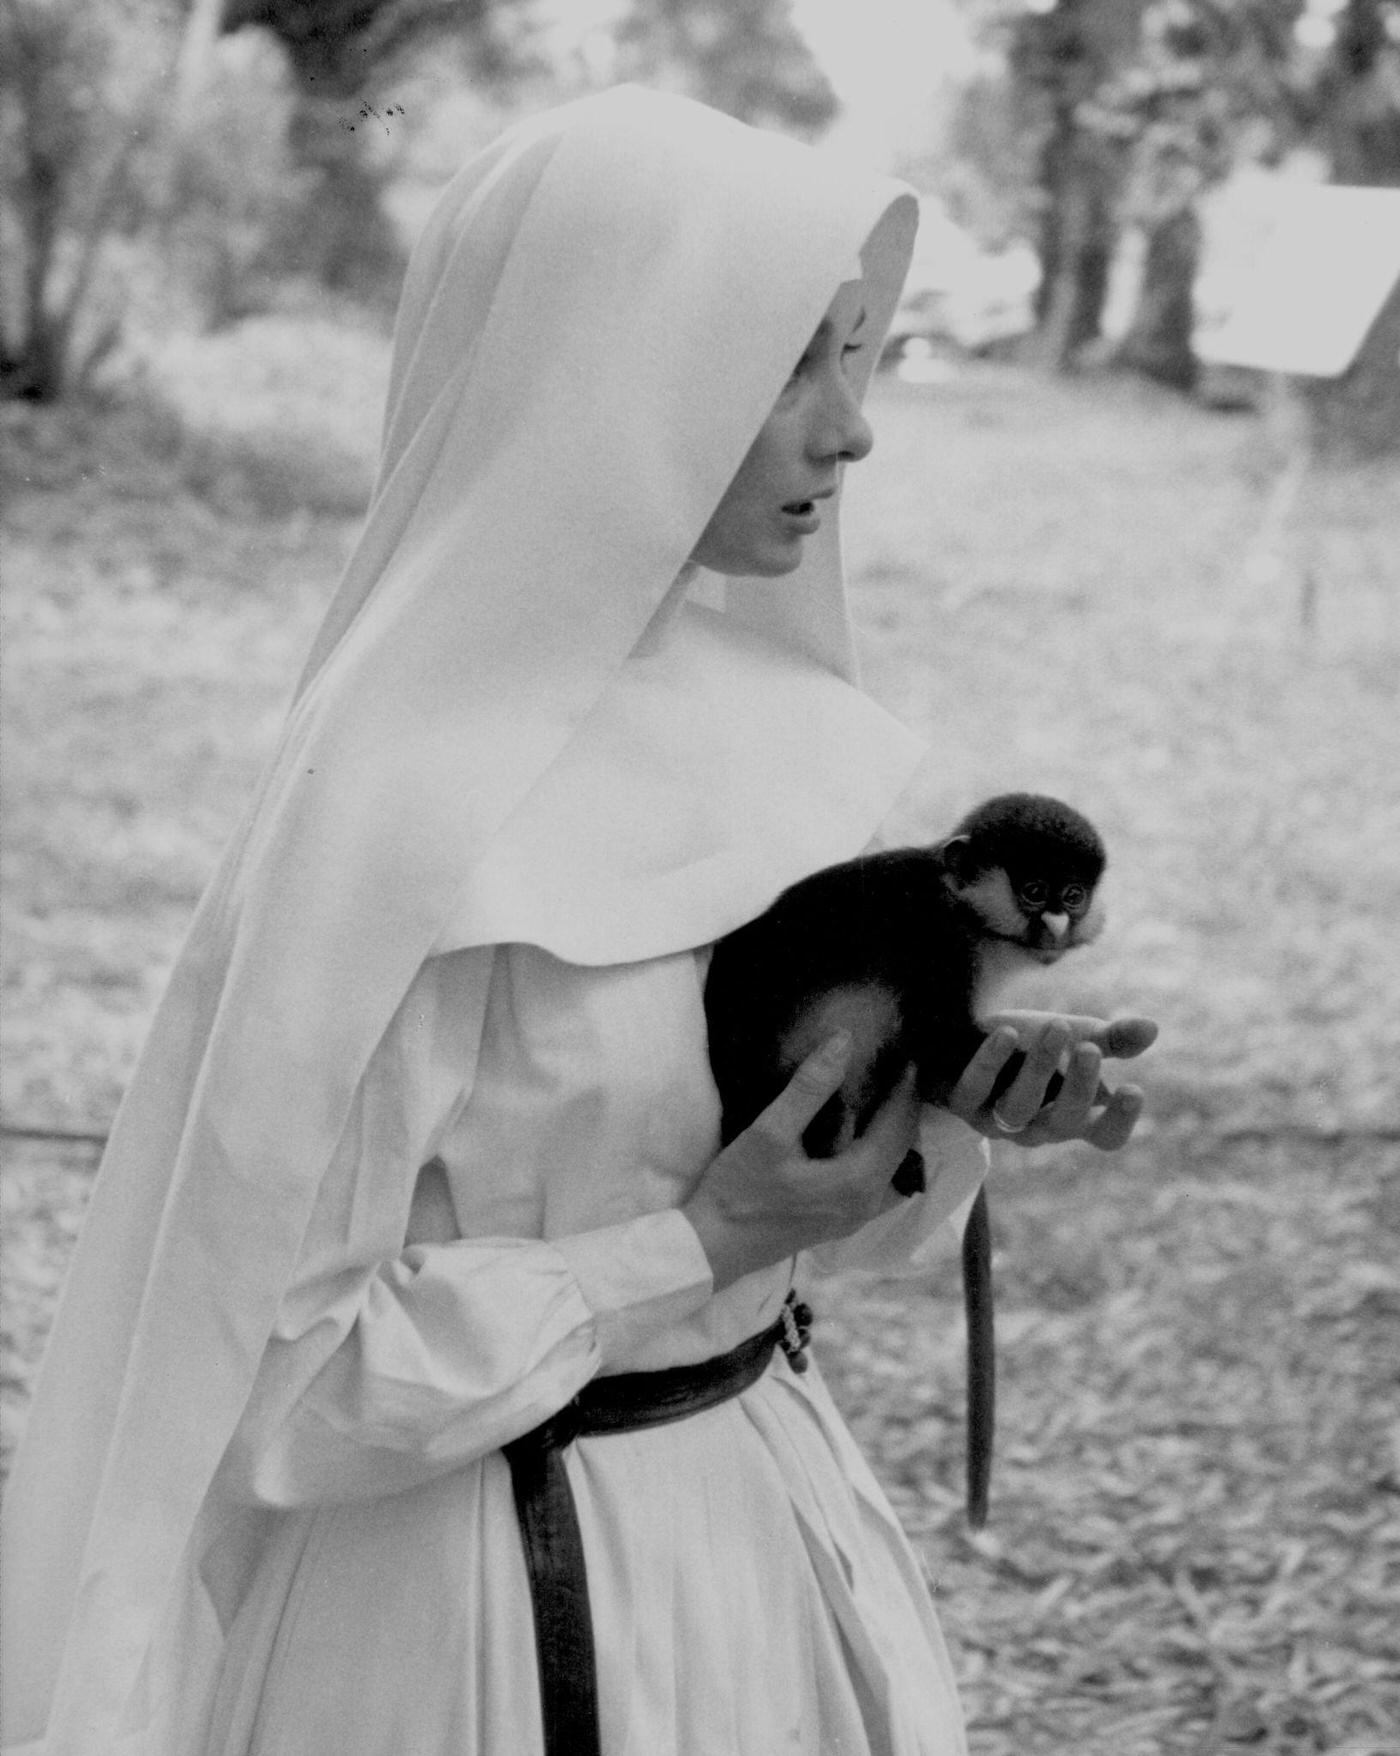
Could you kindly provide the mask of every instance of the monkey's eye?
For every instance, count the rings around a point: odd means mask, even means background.
[[[1043,880],[1030,880],[1021,886],[1020,897],[1023,904],[1030,910],[1037,911],[1044,909],[1048,901],[1048,887]]]
[[[1084,886],[1077,884],[1071,884],[1064,887],[1061,893],[1061,899],[1063,907],[1072,914],[1082,911],[1088,901],[1088,893]]]

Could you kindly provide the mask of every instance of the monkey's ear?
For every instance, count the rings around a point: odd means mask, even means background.
[[[959,884],[965,883],[973,874],[972,861],[969,856],[972,838],[965,834],[950,836],[937,848],[939,859],[945,874]]]

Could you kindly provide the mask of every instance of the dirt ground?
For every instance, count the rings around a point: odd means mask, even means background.
[[[974,1755],[1400,1756],[1400,1010],[1400,737],[1400,506],[1391,465],[1333,469],[1314,480],[1275,557],[1256,541],[1276,459],[1260,426],[1112,379],[1054,383],[977,365],[940,384],[881,383],[874,399],[877,450],[848,485],[847,550],[870,685],[936,752],[900,815],[908,835],[929,834],[979,795],[1013,785],[1063,793],[1100,823],[1111,852],[1108,932],[1026,1000],[1158,1017],[1163,1037],[1141,1068],[1150,1114],[1124,1154],[1001,1152],[993,1175],[1002,1403],[992,1521],[973,1535],[961,1515],[962,1345],[955,1265],[921,1285],[834,1279],[813,1287],[822,1368],[931,1568],[966,1692]],[[369,467],[325,388],[356,345],[342,338],[278,356],[247,404],[237,404],[238,359],[208,362],[205,399],[162,426],[144,418],[7,418],[12,478],[5,563],[5,1123],[102,1131],[123,1087],[191,908],[274,735],[297,665],[350,542]],[[93,1167],[87,1147],[6,1140],[3,1439],[12,1444]],[[309,358],[323,373],[289,418],[268,399]],[[383,357],[369,350],[353,388],[371,401]]]

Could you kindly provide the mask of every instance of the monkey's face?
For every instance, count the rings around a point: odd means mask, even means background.
[[[1044,795],[1009,793],[989,799],[969,813],[938,851],[947,884],[979,921],[985,936],[980,957],[985,971],[990,955],[997,964],[1020,957],[1048,964],[1097,935],[1104,917],[1094,898],[1107,861],[1102,840],[1089,820],[1061,801]]]
[[[1104,914],[1093,884],[1085,876],[1063,871],[1013,871],[998,866],[954,887],[957,895],[980,917],[988,938],[1018,950],[1040,964],[1053,964],[1067,951],[1092,941],[1102,929]]]

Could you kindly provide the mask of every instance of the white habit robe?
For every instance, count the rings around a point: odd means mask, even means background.
[[[47,1756],[194,1756],[214,1752],[529,1756],[539,1746],[524,1572],[498,1447],[556,1410],[594,1375],[701,1358],[761,1328],[789,1285],[786,1266],[713,1294],[700,1245],[677,1210],[718,1144],[696,957],[797,878],[867,846],[925,752],[857,687],[833,500],[791,576],[715,582],[708,608],[687,601],[686,560],[836,291],[860,273],[868,338],[849,372],[858,392],[872,372],[913,246],[912,192],[679,98],[619,87],[510,128],[452,180],[412,257],[396,330],[381,466],[363,533],[317,639],[265,778],[199,907],[113,1131],[46,1354],[4,1507],[3,1743]],[[781,1361],[736,1402],[665,1429],[579,1441],[568,1458],[591,1562],[607,1756],[792,1751],[957,1755],[962,1737],[944,1651],[917,1567],[814,1374],[799,1381]],[[981,1172],[977,1144],[945,1118],[931,1186],[845,1247],[886,1267],[912,1260]],[[437,1154],[448,1186],[419,1188],[421,1166]]]
[[[569,965],[531,946],[456,952],[428,961],[373,1059],[341,1150],[346,1164],[317,1209],[252,1398],[220,1471],[211,1500],[270,1509],[255,1572],[232,1617],[206,1743],[197,1705],[170,1745],[221,1756],[396,1756],[400,1751],[486,1756],[541,1747],[533,1623],[508,1472],[498,1446],[552,1413],[597,1373],[645,1370],[708,1358],[772,1323],[792,1279],[787,1263],[714,1292],[695,1234],[676,1209],[717,1147],[718,1107],[705,1056],[701,957],[690,953],[600,969]],[[598,1647],[602,1744],[610,1756],[726,1756],[750,1751],[949,1756],[964,1749],[953,1677],[920,1567],[814,1369],[798,1376],[779,1352],[759,1384],[723,1406],[659,1429],[579,1439],[565,1456],[585,1541]],[[931,1187],[840,1247],[841,1259],[895,1270],[928,1260],[940,1221],[980,1180],[984,1158],[971,1131],[932,1111],[925,1132]],[[430,1149],[442,1160],[460,1241],[389,1249],[403,1210],[385,1187],[410,1180]],[[178,1621],[168,1663],[182,1666]]]

